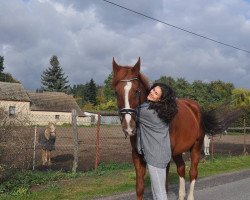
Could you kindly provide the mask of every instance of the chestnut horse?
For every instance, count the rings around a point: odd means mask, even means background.
[[[188,99],[177,99],[178,112],[169,125],[170,137],[172,153],[172,157],[177,167],[177,172],[179,176],[179,200],[184,200],[186,194],[185,187],[185,163],[182,157],[182,152],[190,151],[191,161],[191,167],[189,172],[190,180],[190,188],[188,196],[188,200],[194,200],[194,188],[198,173],[198,165],[205,132],[211,134],[222,132],[228,128],[229,124],[243,113],[239,110],[231,111],[226,113],[219,117],[218,116],[218,110],[214,110],[207,113],[202,112],[200,106],[195,101]],[[135,109],[137,106],[145,101],[149,91],[149,81],[144,75],[140,73],[140,58],[133,67],[125,66],[119,66],[113,58],[113,73],[112,86],[115,91],[117,98],[117,102],[121,118],[122,129],[125,134],[130,136],[130,140],[132,147],[132,157],[136,172],[136,190],[137,200],[143,200],[144,184],[144,176],[146,172],[146,164],[143,160],[142,156],[138,154],[136,146],[136,113]],[[167,171],[166,188],[168,192],[168,181],[169,164],[166,169]]]

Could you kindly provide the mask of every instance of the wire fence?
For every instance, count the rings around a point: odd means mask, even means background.
[[[86,124],[78,124],[75,112],[73,110],[71,117],[71,123],[63,124],[56,124],[56,133],[55,150],[51,150],[51,166],[43,165],[42,158],[42,148],[39,142],[39,134],[44,132],[47,123],[55,121],[55,116],[47,116],[39,117],[40,124],[21,125],[1,126],[1,132],[0,153],[1,165],[23,169],[28,169],[41,170],[46,169],[70,171],[85,171],[96,168],[101,163],[108,163],[112,162],[119,163],[132,163],[130,139],[126,139],[121,129],[119,116],[116,114],[113,115],[102,113],[102,115],[94,114],[90,116],[91,120],[86,120]],[[227,134],[218,135],[211,140],[210,151],[212,155],[217,154],[237,155],[241,154],[249,149],[250,139],[249,129],[245,123],[243,127],[233,127],[237,132],[235,133],[232,127],[228,130]]]
[[[77,170],[84,171],[96,168],[99,163],[104,162],[131,162],[131,150],[130,141],[125,138],[120,126],[120,120],[118,115],[111,116],[99,115],[95,114],[89,116],[90,120],[85,120],[86,124],[82,123],[78,124],[77,117],[72,111],[72,123],[56,125],[56,133],[55,150],[51,151],[51,166],[43,165],[42,158],[42,147],[39,143],[39,134],[44,133],[47,123],[55,121],[55,116],[51,116],[47,115],[39,116],[39,120],[33,119],[33,121],[39,121],[38,124],[31,123],[31,125],[20,125],[14,126],[13,123],[10,127],[1,129],[6,129],[3,134],[1,134],[4,139],[0,143],[0,156],[2,165],[23,169],[32,169],[41,170],[49,168],[55,170],[75,171]]]

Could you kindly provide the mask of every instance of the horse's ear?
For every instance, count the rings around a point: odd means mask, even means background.
[[[136,74],[139,74],[140,72],[140,67],[141,63],[140,60],[140,56],[136,64],[134,65],[133,70]]]
[[[113,69],[113,73],[114,75],[117,74],[117,73],[120,69],[119,65],[116,63],[114,57],[113,58],[113,63],[112,61]]]

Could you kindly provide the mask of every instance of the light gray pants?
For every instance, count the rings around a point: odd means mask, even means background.
[[[151,165],[147,164],[150,177],[151,183],[151,188],[154,200],[167,200],[166,185],[165,187],[166,181],[166,169],[164,168],[158,168]]]

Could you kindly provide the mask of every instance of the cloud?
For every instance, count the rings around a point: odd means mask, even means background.
[[[249,54],[193,35],[163,24],[132,13],[99,0],[65,0],[51,1],[47,0],[39,1],[25,1],[13,0],[11,1],[1,1],[0,5],[3,9],[0,14],[0,55],[5,56],[5,69],[21,81],[26,89],[33,90],[40,87],[40,78],[42,73],[49,65],[49,61],[52,55],[57,55],[60,63],[71,84],[87,83],[92,77],[97,84],[102,84],[112,70],[111,65],[113,56],[121,65],[134,65],[140,55],[142,63],[142,72],[153,81],[163,75],[171,76],[175,78],[182,77],[191,82],[195,80],[211,81],[220,79],[226,82],[231,82],[237,87],[244,87],[250,89],[250,61]],[[250,51],[250,42],[249,38],[250,32],[250,3],[246,1],[200,1],[196,0],[186,1],[161,0],[161,1],[130,0],[124,1],[118,0],[113,2],[185,29]]]

